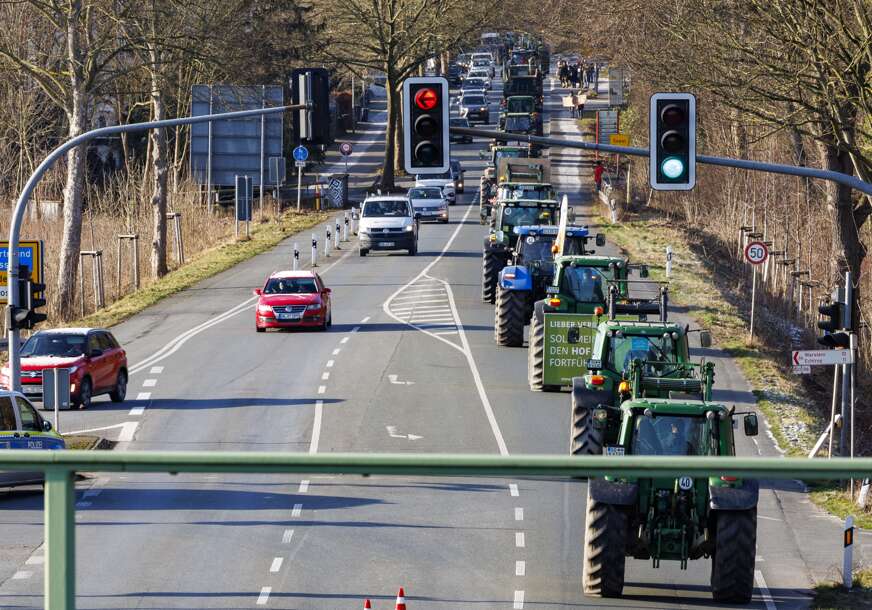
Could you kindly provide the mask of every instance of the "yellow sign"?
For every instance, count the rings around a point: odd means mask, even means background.
[[[625,146],[625,147],[630,145],[629,136],[626,134],[610,134],[609,139],[611,145],[616,146]]]
[[[43,283],[44,279],[43,252],[43,241],[19,241],[19,265],[23,265],[29,268],[30,272],[31,280],[36,283]],[[8,259],[8,241],[0,241],[0,303],[8,303],[7,287],[8,279],[7,273]]]

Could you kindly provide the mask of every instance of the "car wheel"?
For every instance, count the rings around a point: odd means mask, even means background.
[[[79,409],[85,409],[91,406],[92,392],[92,383],[89,377],[85,377],[81,383],[79,391],[79,396],[75,403]]]
[[[360,248],[359,251],[359,256],[364,257],[368,254],[368,250],[363,248]]]
[[[128,381],[128,376],[126,370],[120,370],[117,379],[115,387],[110,393],[111,402],[119,403],[123,402],[126,396]]]
[[[266,329],[263,327],[256,326],[256,332],[263,333],[261,332],[265,332]]]

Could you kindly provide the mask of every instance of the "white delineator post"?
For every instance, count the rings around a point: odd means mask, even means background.
[[[672,262],[673,252],[671,246],[666,246],[666,260],[665,273],[667,278],[671,277],[672,266]]]
[[[312,267],[317,267],[317,238],[315,234],[312,234],[312,241],[311,264]]]
[[[843,558],[843,585],[846,590],[851,590],[853,583],[852,567],[853,561],[853,541],[854,537],[853,516],[850,515],[846,517],[843,538],[844,553]]]
[[[299,264],[299,260],[300,254],[297,241],[293,246],[293,252],[292,263],[294,271],[298,270]]]
[[[326,228],[326,238],[324,244],[324,256],[328,258],[330,254],[331,236],[329,223]]]
[[[344,216],[343,237],[343,241],[348,242],[349,240],[349,217],[348,212],[345,212]]]
[[[338,250],[340,249],[341,227],[339,218],[337,218],[335,222],[334,241],[334,247]]]

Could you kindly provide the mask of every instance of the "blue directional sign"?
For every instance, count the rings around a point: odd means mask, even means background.
[[[27,267],[30,272],[31,280],[41,284],[44,280],[43,249],[43,241],[19,241],[19,264]],[[0,241],[0,303],[8,303],[7,296],[8,242]]]
[[[293,156],[296,161],[303,162],[307,160],[309,155],[307,148],[301,145],[294,148],[293,152]]]

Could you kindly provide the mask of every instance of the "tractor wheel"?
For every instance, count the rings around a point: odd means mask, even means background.
[[[628,516],[617,506],[595,501],[591,497],[588,489],[587,501],[582,580],[584,594],[588,596],[607,597],[620,597],[624,585],[625,569],[625,552],[628,529]]]
[[[754,571],[756,552],[757,510],[754,508],[749,510],[731,511],[717,511],[715,516],[716,522],[716,530],[715,551],[712,557],[711,582],[712,595],[715,601],[727,603],[748,604],[751,600],[754,587]]]
[[[482,301],[493,304],[495,301],[497,283],[500,269],[499,258],[492,252],[484,249],[482,263]]]
[[[593,426],[592,410],[596,405],[578,404],[574,391],[571,398],[571,436],[570,451],[571,455],[602,455],[604,430]]]
[[[523,346],[524,330],[526,322],[528,292],[524,291],[505,290],[498,286],[497,289],[494,330],[496,343],[501,346],[518,347]]]

